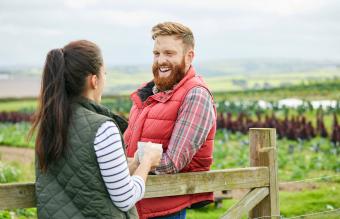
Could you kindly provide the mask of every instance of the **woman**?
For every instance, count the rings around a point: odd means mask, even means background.
[[[33,125],[32,132],[37,128],[36,147],[36,191],[38,214],[38,218],[139,218],[134,204],[144,196],[146,176],[150,170],[159,164],[161,156],[161,149],[155,147],[150,143],[144,147],[144,155],[140,163],[135,159],[126,160],[121,132],[125,131],[127,125],[126,122],[99,104],[105,82],[105,71],[100,50],[93,42],[83,40],[70,43],[61,49],[53,49],[47,55],[46,62],[44,66],[38,112]]]

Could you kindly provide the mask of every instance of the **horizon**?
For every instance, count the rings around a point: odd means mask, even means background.
[[[340,59],[314,59],[292,58],[287,58],[283,57],[279,58],[265,58],[257,57],[251,58],[236,58],[216,59],[204,60],[199,63],[197,63],[194,58],[193,64],[194,68],[196,66],[202,66],[213,63],[220,63],[224,62],[229,63],[244,62],[242,63],[250,62],[254,62],[254,61],[259,63],[268,62],[274,63],[291,62],[310,63],[317,64],[315,63],[321,64],[325,64],[336,65],[340,64]],[[133,67],[147,67],[152,66],[152,62],[146,63],[134,63],[116,64],[106,65],[106,68],[110,69],[110,68]],[[43,68],[43,63],[40,65],[29,64],[1,65],[0,63],[0,70],[3,69],[9,70],[7,69],[11,68],[17,69],[34,68]]]

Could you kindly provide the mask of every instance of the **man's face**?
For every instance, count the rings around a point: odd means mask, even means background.
[[[181,39],[178,39],[174,36],[158,36],[155,41],[153,52],[154,54],[153,67],[154,81],[158,88],[163,91],[170,89],[184,77],[191,64],[191,60],[188,60],[188,51],[186,51],[183,43]],[[192,50],[189,51],[192,52]]]

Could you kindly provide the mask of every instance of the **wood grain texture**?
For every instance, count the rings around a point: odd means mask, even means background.
[[[228,210],[221,218],[222,219],[238,219],[242,217],[245,213],[247,213],[253,208],[269,194],[269,190],[266,186],[262,188],[258,188],[254,189],[246,194],[241,200],[229,209]]]
[[[273,216],[270,218],[279,218],[275,215],[279,215],[279,204],[278,191],[277,168],[276,140],[276,130],[271,128],[254,128],[250,130],[249,134],[250,144],[250,166],[256,167],[259,166],[266,166],[269,168],[270,176],[269,195],[265,198],[250,212],[249,217],[252,218],[262,217],[269,216]]]
[[[159,197],[208,192],[237,189],[243,189],[269,186],[269,172],[267,167],[248,167],[250,168],[234,169],[220,170],[204,172],[200,172],[184,173],[168,175],[149,176],[146,185],[145,198]],[[36,205],[35,198],[35,188],[34,183],[15,183],[11,184],[0,184],[0,209],[24,208],[33,207]]]

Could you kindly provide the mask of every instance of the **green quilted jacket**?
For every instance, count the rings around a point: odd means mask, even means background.
[[[68,145],[66,153],[58,160],[50,165],[46,173],[41,173],[36,164],[36,190],[38,217],[42,219],[48,218],[63,219],[72,219],[93,218],[108,219],[115,218],[119,219],[132,218],[139,218],[135,207],[127,212],[120,211],[112,202],[106,188],[101,175],[97,161],[93,145],[96,133],[101,124],[107,121],[113,121],[119,126],[121,131],[124,132],[127,126],[126,121],[115,115],[106,108],[84,98],[78,98],[72,105],[72,114],[68,134]]]

